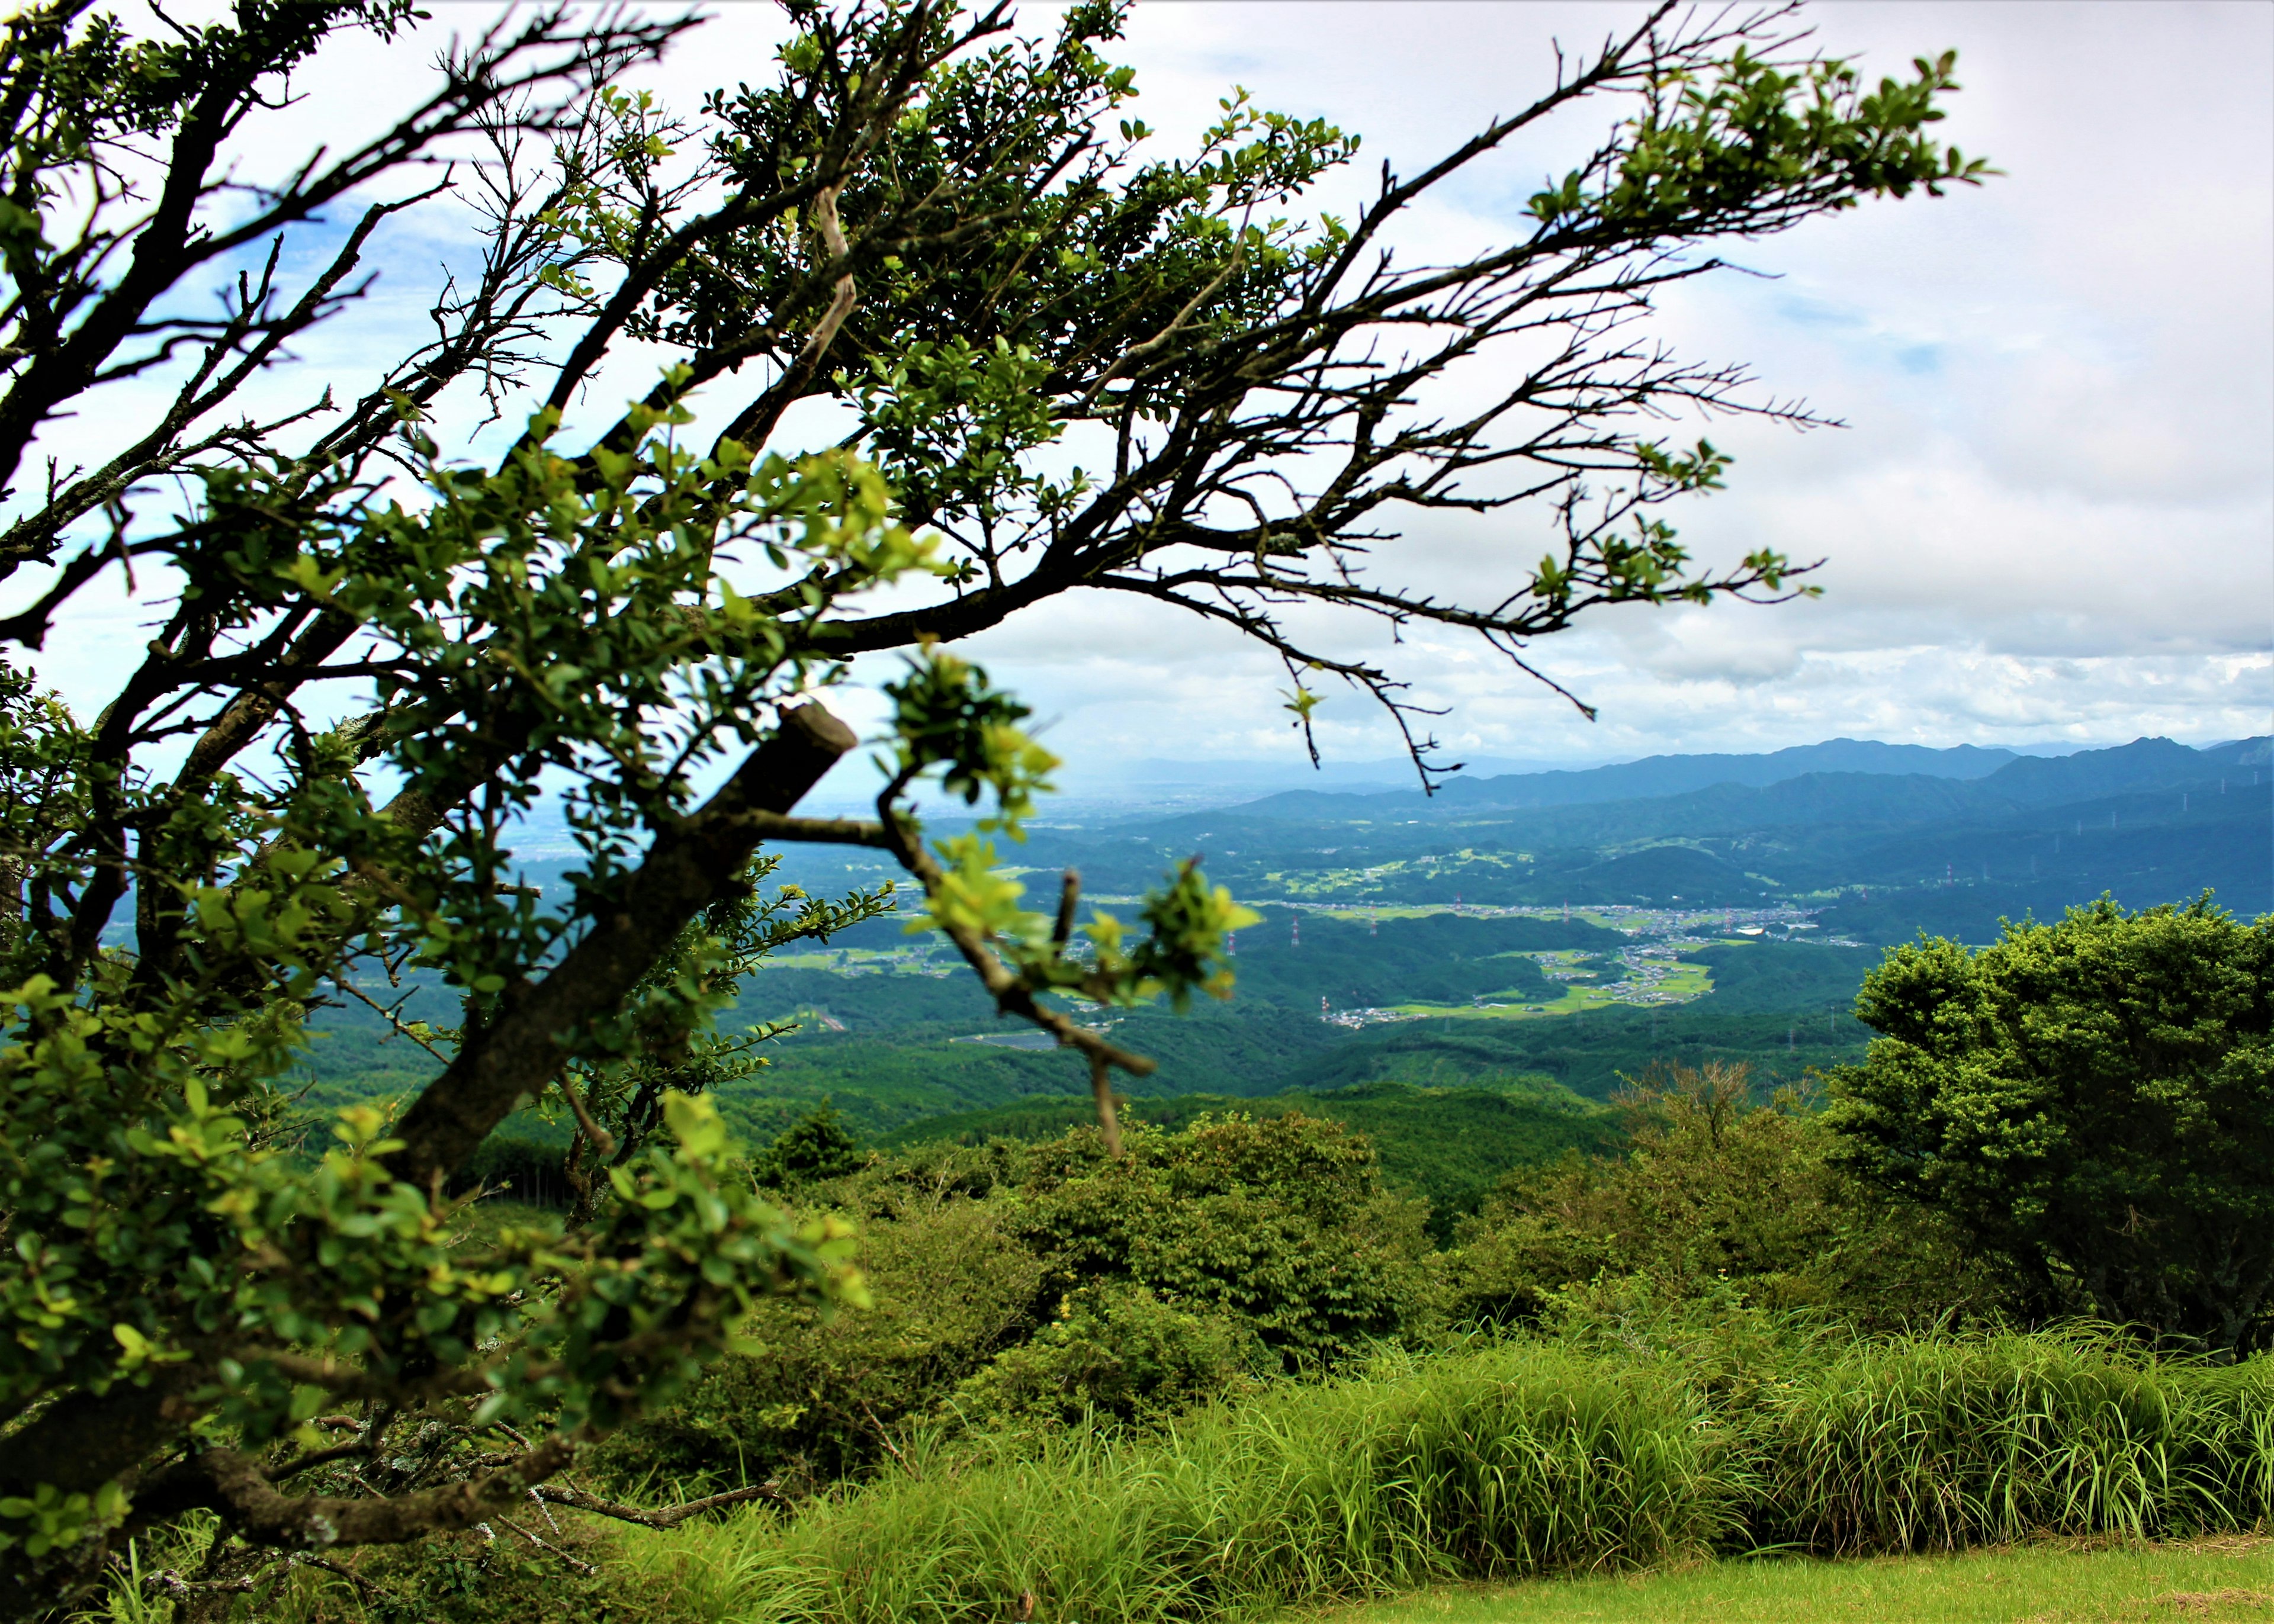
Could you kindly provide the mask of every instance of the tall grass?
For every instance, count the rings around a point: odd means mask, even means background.
[[[1170,1434],[1133,1440],[1083,1431],[936,1453],[893,1477],[822,1500],[787,1522],[763,1514],[682,1533],[644,1558],[704,1594],[676,1617],[827,1624],[1000,1620],[1163,1620],[1235,1617],[1291,1604],[1393,1592],[1442,1580],[1645,1564],[1688,1550],[1784,1545],[1825,1553],[1954,1547],[2050,1531],[2145,1536],[2247,1527],[2274,1515],[2274,1360],[2225,1366],[2155,1357],[2097,1333],[1788,1342],[1782,1366],[1736,1385],[1700,1361],[1639,1348],[1626,1357],[1551,1343],[1511,1344],[1381,1362],[1366,1373],[1196,1417]]]
[[[1752,1478],[1746,1520],[1764,1543],[1788,1541],[1817,1551],[1906,1550],[2011,1541],[2034,1532],[2183,1534],[2252,1524],[2274,1514],[2274,1360],[2222,1366],[2147,1356],[2100,1332],[1905,1339],[1854,1344],[1830,1363],[1761,1391],[1751,1412],[1732,1416]]]
[[[756,1508],[661,1534],[622,1533],[588,1601],[655,1624],[1091,1624],[1234,1619],[1296,1604],[1393,1593],[1442,1580],[1646,1565],[1684,1552],[1781,1545],[1826,1553],[1951,1547],[2052,1532],[2144,1536],[2222,1531],[2274,1519],[2274,1358],[2225,1366],[2149,1356],[2108,1335],[1928,1335],[1857,1342],[1811,1335],[1487,1343],[1432,1357],[1393,1356],[1336,1381],[1285,1386],[1148,1436],[1077,1428],[1036,1437],[910,1444],[892,1476],[813,1501],[791,1518]],[[363,1611],[341,1586],[302,1574],[297,1613],[279,1604],[270,1616],[330,1619]]]
[[[1728,1524],[1713,1463],[1713,1430],[1698,1401],[1673,1373],[1538,1347],[1499,1349],[1389,1369],[1196,1417],[1170,1435],[1134,1442],[1074,1431],[1022,1451],[1011,1446],[941,1458],[885,1482],[821,1502],[783,1527],[761,1515],[697,1534],[678,1567],[747,1575],[742,1605],[711,1616],[855,1624],[889,1620],[1176,1620],[1224,1616],[1300,1600],[1389,1592],[1447,1577],[1646,1562],[1707,1543]]]

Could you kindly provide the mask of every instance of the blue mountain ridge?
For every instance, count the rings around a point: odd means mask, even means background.
[[[1474,781],[1454,779],[1427,801],[1418,792],[1376,794],[1291,792],[1221,809],[1220,817],[1340,822],[1419,816],[1462,819],[1480,814],[1628,802],[1722,801],[1730,809],[1769,811],[1781,801],[1797,816],[1817,816],[1879,801],[1886,803],[1879,816],[1900,820],[1969,807],[2037,805],[2217,778],[2225,769],[2265,771],[2270,762],[2270,738],[2258,737],[2196,749],[2160,737],[2058,757],[2024,756],[1969,746],[1941,750],[1841,739],[1756,756],[1675,756],[1580,771],[1518,775]],[[1813,784],[1758,803],[1738,793]]]
[[[1984,778],[2024,758],[2012,751],[1967,745],[1942,748],[1841,738],[1760,754],[1665,755],[1596,768],[1452,778],[1442,785],[1430,804],[1449,808],[1548,807],[1661,797],[1727,785],[1759,788],[1812,773],[1853,773],[1967,780]],[[1253,816],[1353,816],[1350,802],[1364,801],[1387,808],[1424,801],[1418,790],[1369,793],[1326,790],[1294,790],[1260,799],[1235,809]]]

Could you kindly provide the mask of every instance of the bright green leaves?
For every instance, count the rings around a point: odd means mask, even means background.
[[[21,1545],[26,1557],[35,1560],[57,1548],[69,1546],[122,1520],[130,1506],[124,1488],[115,1481],[102,1485],[94,1494],[62,1492],[50,1484],[39,1484],[33,1495],[0,1498],[0,1551]]]
[[[340,931],[355,912],[339,884],[341,863],[301,846],[280,843],[266,852],[258,874],[248,874],[234,884],[183,887],[185,914],[201,939],[217,952],[247,959],[276,967],[301,997],[308,995],[313,976],[329,965]]]
[[[1585,527],[1570,526],[1564,558],[1546,554],[1533,570],[1530,590],[1532,600],[1555,617],[1566,617],[1596,602],[1706,603],[1731,588],[1727,582],[1690,575],[1690,556],[1670,524],[1650,515],[1648,508],[1681,495],[1720,491],[1732,458],[1702,438],[1690,451],[1669,451],[1663,441],[1640,441],[1624,448],[1632,458],[1632,484],[1610,491],[1607,505],[1615,521]],[[1774,549],[1758,549],[1744,557],[1735,578],[1775,594],[1786,590],[1787,578],[1803,570]],[[1808,584],[1793,590],[1801,597],[1817,597],[1822,589]]]
[[[697,455],[676,440],[689,411],[674,402],[629,410],[623,443],[600,443],[580,459],[557,454],[558,413],[533,413],[525,438],[495,470],[449,466],[426,453],[427,508],[372,508],[326,545],[304,546],[266,568],[269,590],[321,582],[324,605],[354,621],[371,649],[382,714],[401,721],[311,741],[287,819],[297,838],[388,877],[349,891],[354,906],[399,906],[416,924],[419,957],[484,1000],[497,997],[549,950],[565,925],[508,885],[500,828],[533,799],[539,772],[568,775],[572,825],[589,853],[588,889],[616,884],[651,830],[687,809],[693,771],[738,741],[755,741],[769,708],[839,673],[825,624],[854,597],[937,567],[932,545],[898,521],[893,496],[874,465],[846,451],[757,456],[730,438]],[[230,955],[312,968],[307,937],[338,943],[343,919],[313,879],[255,891],[236,875],[194,899],[195,929]],[[477,780],[494,786],[486,809],[455,814],[460,845],[416,849],[395,820],[374,816],[350,773],[375,755],[386,757],[414,795],[456,808]],[[191,870],[233,868],[231,854],[184,860]],[[257,508],[260,492],[248,485],[234,500]],[[666,394],[687,382],[676,368],[662,380]]]
[[[653,1146],[608,1176],[618,1198],[579,1248],[584,1262],[563,1291],[546,1299],[526,1332],[520,1372],[558,1395],[563,1425],[610,1427],[621,1421],[628,1403],[660,1397],[690,1377],[701,1362],[734,1343],[747,1316],[763,1297],[794,1294],[824,1304],[866,1304],[866,1287],[850,1262],[854,1236],[848,1225],[832,1219],[794,1221],[758,1196],[711,1101],[672,1092],[663,1095],[663,1112],[676,1147]],[[515,1414],[521,1400],[503,1388],[489,1406],[494,1416]]]
[[[1733,459],[1701,438],[1693,449],[1686,453],[1668,451],[1663,441],[1642,442],[1634,447],[1636,463],[1645,475],[1668,492],[1719,490],[1724,488],[1721,476]]]
[[[1142,909],[1150,934],[1133,950],[1124,948],[1125,927],[1111,915],[1096,914],[1079,949],[1058,935],[1051,920],[1020,906],[1026,886],[998,868],[994,844],[977,830],[937,842],[936,861],[916,865],[928,887],[924,921],[962,944],[985,944],[1010,964],[1027,991],[1066,990],[1099,1004],[1128,1004],[1166,993],[1180,1009],[1194,989],[1228,997],[1231,982],[1223,937],[1257,919],[1221,888],[1209,888],[1193,862],[1183,865],[1166,889],[1148,895]],[[1057,762],[1020,729],[1028,707],[991,687],[984,670],[945,650],[929,647],[909,660],[906,676],[885,687],[893,702],[894,798],[923,772],[939,769],[948,791],[972,805],[991,790],[997,811],[980,829],[1002,828],[1013,836]],[[913,840],[914,819],[896,812]]]
[[[1192,172],[1219,192],[1224,209],[1240,210],[1284,199],[1314,182],[1324,171],[1347,162],[1358,151],[1360,139],[1320,119],[1306,120],[1255,108],[1244,86],[1218,101],[1222,117],[1205,134],[1201,153]]]
[[[0,936],[17,995],[0,1056],[0,1199],[10,1251],[0,1275],[0,1408],[165,1375],[191,1414],[252,1446],[301,1433],[313,1398],[430,1391],[538,1425],[610,1425],[727,1345],[757,1294],[858,1299],[842,1229],[797,1225],[756,1199],[714,1113],[669,1083],[704,1086],[737,1064],[696,1041],[753,957],[777,941],[870,917],[876,900],[791,898],[708,918],[632,997],[583,1026],[570,1069],[606,1107],[656,1101],[671,1142],[626,1162],[624,1199],[600,1177],[590,1228],[529,1227],[469,1249],[456,1209],[387,1171],[399,1142],[384,1112],[349,1111],[288,1156],[278,1143],[305,1004],[345,981],[424,959],[465,994],[471,1027],[531,979],[571,927],[517,883],[508,842],[541,771],[568,775],[584,897],[606,898],[657,824],[686,810],[693,767],[836,666],[808,629],[857,594],[933,566],[873,465],[846,452],[756,457],[730,440],[697,456],[674,438],[689,414],[672,404],[629,414],[630,440],[564,457],[550,411],[494,470],[448,466],[414,436],[432,500],[418,510],[342,494],[318,524],[298,471],[258,463],[207,482],[222,547],[190,562],[208,600],[344,619],[377,676],[379,708],[327,732],[288,733],[283,771],[266,782],[212,774],[177,795],[90,763],[94,741],[13,673],[0,679],[0,802],[48,821],[11,846],[41,850],[103,798],[131,813],[147,864],[134,953],[96,952],[74,987],[28,974],[54,951],[54,906],[88,884],[70,870],[27,916],[48,937]],[[1008,717],[990,712],[970,747],[987,781],[1014,796],[1047,771]],[[395,817],[375,808],[358,774],[376,758],[435,814]],[[52,1544],[101,1509],[65,1500],[25,1515]],[[721,574],[774,568],[786,587],[735,591]]]
[[[557,1416],[565,1425],[612,1424],[626,1404],[671,1387],[730,1340],[758,1297],[788,1292],[822,1301],[864,1301],[844,1225],[794,1222],[753,1193],[725,1127],[707,1099],[666,1092],[661,1112],[671,1139],[612,1171],[615,1193],[588,1233],[564,1237],[555,1225],[506,1229],[486,1249],[463,1245],[458,1212],[388,1177],[378,1159],[396,1147],[382,1113],[362,1107],[341,1114],[333,1147],[312,1166],[264,1150],[191,1079],[184,1109],[162,1135],[132,1131],[121,1148],[178,1165],[175,1187],[195,1197],[195,1213],[145,1213],[132,1233],[117,1234],[117,1216],[60,1248],[19,1229],[7,1296],[12,1333],[0,1346],[5,1398],[18,1404],[59,1364],[95,1389],[191,1358],[161,1325],[192,1326],[215,1376],[184,1396],[252,1444],[293,1432],[331,1392],[380,1391],[412,1370],[443,1371],[437,1391],[493,1395],[490,1418]],[[124,1243],[154,1276],[139,1320],[99,1321],[104,1304],[62,1290],[94,1249]],[[90,1510],[60,1502],[15,1513],[61,1544]],[[215,1256],[198,1232],[217,1220],[232,1244]]]
[[[1140,987],[1165,989],[1175,1004],[1182,1009],[1195,989],[1219,999],[1230,996],[1233,977],[1224,956],[1224,938],[1231,932],[1260,922],[1260,915],[1235,903],[1226,887],[1208,885],[1193,859],[1181,866],[1166,889],[1148,894],[1141,911],[1151,931],[1133,957],[1129,969]]]
[[[931,567],[931,546],[894,521],[895,500],[876,468],[849,452],[826,451],[799,458],[753,455],[730,439],[703,457],[680,448],[670,432],[689,420],[682,404],[629,410],[629,448],[597,445],[580,463],[548,449],[556,421],[540,414],[517,453],[495,473],[430,464],[427,476],[439,500],[423,514],[392,508],[373,514],[336,560],[321,560],[324,577],[347,573],[336,601],[365,626],[486,693],[515,676],[519,695],[553,710],[674,702],[689,658],[718,660],[722,680],[769,680],[779,662],[802,659],[757,603],[719,575],[720,559],[751,543],[774,568],[794,574],[787,608],[818,615],[844,597]],[[290,566],[297,573],[320,567],[303,557]]]
[[[935,540],[914,537],[892,518],[899,502],[877,467],[851,453],[832,450],[791,461],[771,455],[762,460],[750,473],[747,492],[754,509],[783,532],[768,538],[769,556],[780,564],[793,554],[838,571],[830,589],[838,593],[892,583],[911,571],[937,571]],[[730,440],[719,452],[721,460],[744,454]]]
[[[667,1094],[663,1103],[666,1124],[680,1145],[679,1160],[690,1165],[716,1161],[726,1154],[728,1143],[727,1132],[714,1106],[709,1100],[691,1097],[674,1091]]]
[[[1530,211],[1544,224],[1563,230],[1608,230],[1639,237],[1709,234],[1750,220],[1766,207],[1807,212],[1849,207],[1864,195],[1904,196],[1916,187],[1935,194],[1951,183],[1976,184],[1992,170],[1931,139],[1926,127],[1944,117],[1936,99],[1954,89],[1955,53],[1915,62],[1916,77],[1907,83],[1884,78],[1876,91],[1862,92],[1856,71],[1837,59],[1781,66],[1740,48],[1706,74],[1684,71],[1660,76],[1649,86],[1649,103],[1603,169],[1574,172],[1530,199]]]
[[[658,169],[689,135],[686,127],[659,107],[651,94],[605,86],[597,92],[585,126],[555,146],[561,183],[554,202],[538,217],[541,246],[551,252],[536,271],[537,281],[577,307],[589,308],[596,295],[591,274],[594,264],[617,264],[636,252],[642,232],[650,223],[626,199],[654,187]]]
[[[1048,776],[1058,762],[1018,726],[1032,712],[1026,705],[990,685],[985,670],[941,649],[927,648],[908,659],[906,675],[884,686],[894,706],[892,726],[897,770],[910,778],[938,768],[945,790],[970,806],[992,791],[1001,823],[1017,838],[1017,822],[1031,811],[1034,794],[1051,789]]]
[[[1165,995],[1181,1010],[1196,989],[1220,999],[1231,996],[1233,979],[1224,941],[1229,933],[1255,923],[1260,916],[1235,903],[1225,887],[1209,887],[1193,861],[1180,866],[1165,887],[1148,893],[1140,911],[1149,929],[1147,936],[1130,947],[1125,925],[1111,914],[1094,913],[1078,946],[1055,940],[1050,918],[1021,908],[1025,885],[997,868],[993,845],[977,834],[963,834],[938,842],[940,876],[929,890],[925,917],[909,929],[932,928],[987,942],[1009,963],[1029,990],[1069,992],[1095,1003],[1125,1006]]]
[[[955,836],[937,844],[943,868],[940,877],[929,890],[925,923],[949,932],[968,932],[980,939],[1002,944],[1017,951],[1028,950],[1042,940],[1050,921],[1019,906],[1026,888],[1018,879],[999,873],[992,844],[975,833]],[[922,923],[915,923],[910,930],[922,929]]]
[[[1079,468],[1061,480],[1036,471],[1023,459],[1059,439],[1065,427],[1060,407],[1043,386],[1052,366],[1028,348],[999,336],[984,347],[960,336],[940,342],[918,341],[877,364],[859,387],[859,407],[887,475],[910,509],[937,523],[997,519],[1021,500],[1031,500],[1045,511],[1065,512],[1089,487]]]

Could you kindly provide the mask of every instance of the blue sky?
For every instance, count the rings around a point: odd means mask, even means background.
[[[1728,490],[1679,515],[1683,536],[1713,558],[1766,542],[1826,562],[1824,600],[1773,609],[1619,610],[1537,646],[1539,664],[1602,708],[1594,725],[1459,637],[1419,635],[1394,654],[1423,697],[1451,707],[1439,731],[1455,752],[1576,763],[1687,749],[1766,749],[1842,734],[1924,743],[2113,742],[2151,733],[2202,742],[2274,726],[2274,7],[2256,4],[1844,4],[1811,11],[1824,45],[1894,72],[1914,55],[1957,47],[1963,89],[1945,132],[2008,172],[1977,193],[1866,208],[1746,247],[1744,261],[1769,279],[1725,275],[1668,297],[1660,330],[1692,357],[1749,361],[1778,395],[1801,395],[1850,426],[1803,436],[1750,423],[1710,427],[1737,458]],[[1122,57],[1138,67],[1142,116],[1171,139],[1214,115],[1216,97],[1236,81],[1263,103],[1363,131],[1366,171],[1384,156],[1410,169],[1536,88],[1551,67],[1550,38],[1588,42],[1641,14],[1630,5],[1140,0]],[[1172,614],[1094,599],[1056,603],[975,641],[974,650],[1038,708],[1076,778],[1136,756],[1295,761],[1271,661]],[[346,382],[413,327],[458,224],[437,210],[389,237],[380,297],[353,322],[303,347],[312,368]],[[443,5],[421,40],[320,64],[296,120],[309,139],[335,139],[415,94],[433,46],[485,11]],[[1487,169],[1415,222],[1417,246],[1490,241],[1562,154],[1547,142]],[[687,104],[712,83],[762,74],[780,20],[770,6],[730,4],[650,79]],[[1540,531],[1494,519],[1415,529],[1402,545],[1416,575],[1540,554]],[[117,604],[93,605],[41,662],[43,675],[90,697],[132,625]],[[1344,761],[1387,756],[1393,738],[1361,699],[1330,691],[1321,738]],[[1587,140],[1604,116],[1586,115],[1555,140]],[[1339,649],[1387,653],[1353,635]]]

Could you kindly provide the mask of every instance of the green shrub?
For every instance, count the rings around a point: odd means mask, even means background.
[[[1599,1280],[1640,1276],[1662,1298],[1729,1298],[1773,1310],[1807,1310],[1871,1328],[1891,1328],[1952,1313],[1978,1313],[2002,1306],[2002,1292],[1985,1269],[1962,1252],[1947,1228],[1926,1213],[1879,1197],[1830,1161],[1834,1142],[1820,1121],[1787,1090],[1766,1104],[1754,1101],[1745,1066],[1709,1064],[1700,1070],[1677,1067],[1650,1079],[1627,1096],[1631,1149],[1616,1161],[1567,1155],[1558,1163],[1511,1174],[1461,1235],[1447,1262],[1448,1309],[1457,1321],[1508,1325],[1537,1321],[1560,1295]]]
[[[619,1484],[648,1477],[738,1483],[777,1477],[793,1492],[865,1472],[908,1443],[900,1433],[946,1409],[991,1420],[1075,1417],[1089,1407],[1110,1417],[1155,1419],[1180,1405],[1225,1394],[1260,1370],[1321,1366],[1433,1322],[1434,1291],[1422,1204],[1382,1191],[1370,1144],[1332,1122],[1291,1115],[1262,1120],[1204,1117],[1174,1133],[1132,1125],[1124,1159],[1109,1158],[1090,1129],[1035,1146],[922,1147],[803,1192],[855,1221],[875,1308],[825,1320],[808,1306],[765,1304],[749,1327],[764,1351],[720,1360],[670,1408],[638,1421],[599,1450],[599,1469]]]
[[[841,1116],[827,1100],[818,1108],[806,1114],[774,1139],[771,1145],[752,1161],[752,1174],[763,1189],[790,1190],[845,1176],[860,1169],[867,1161],[853,1134],[843,1124]]]
[[[1062,1300],[1058,1318],[1028,1342],[1007,1349],[960,1387],[953,1404],[957,1414],[972,1425],[1038,1419],[1073,1423],[1089,1414],[1126,1422],[1154,1418],[1203,1402],[1251,1395],[1276,1364],[1245,1320],[1220,1310],[1192,1310],[1164,1302],[1146,1287],[1115,1282],[1082,1288]]]
[[[759,1350],[727,1357],[708,1368],[674,1404],[636,1421],[600,1447],[595,1464],[605,1477],[624,1485],[649,1477],[720,1484],[779,1478],[792,1493],[867,1470],[896,1447],[895,1432],[911,1417],[924,1414],[1002,1348],[1024,1340],[1046,1318],[1050,1299],[1043,1262],[1014,1231],[1006,1201],[947,1194],[906,1205],[897,1216],[870,1216],[863,1222],[860,1260],[874,1295],[874,1307],[824,1319],[810,1307],[787,1302],[766,1303],[746,1327]]]
[[[1260,1119],[1232,1114],[1202,1117],[1178,1132],[1132,1132],[1123,1160],[1103,1157],[1088,1132],[1033,1147],[1021,1161],[1020,1207],[1032,1244],[1050,1252],[1059,1277],[1069,1285],[1124,1280],[1174,1304],[1238,1316],[1291,1368],[1346,1357],[1384,1338],[1426,1327],[1434,1309],[1426,1204],[1385,1192],[1370,1142],[1334,1121],[1291,1114]]]

